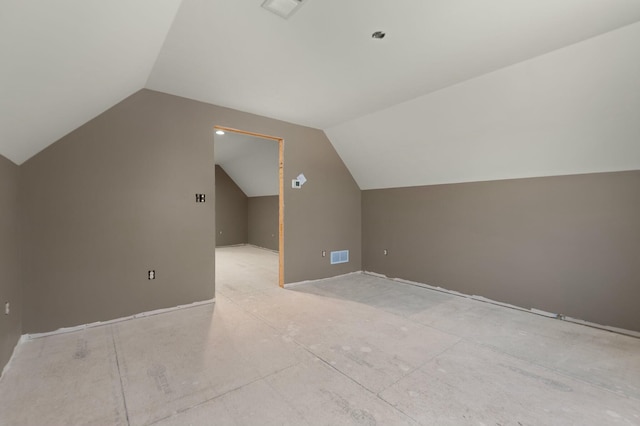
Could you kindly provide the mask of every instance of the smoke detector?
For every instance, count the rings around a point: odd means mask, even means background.
[[[299,7],[303,4],[305,0],[265,0],[262,5],[262,7],[283,18],[286,19],[295,13]]]

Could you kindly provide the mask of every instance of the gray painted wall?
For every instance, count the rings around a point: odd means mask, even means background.
[[[279,196],[263,196],[259,197],[248,197],[248,242],[253,245],[277,251],[278,250],[279,200]]]
[[[284,166],[285,183],[303,171],[309,180],[301,190],[285,189],[285,283],[328,277],[361,269],[361,201],[359,188],[322,131],[143,89],[74,131],[21,165],[21,191],[29,196],[23,199],[23,249],[28,255],[24,260],[24,332],[40,332],[208,299],[214,297],[215,211],[213,125],[219,125],[281,137],[285,139]],[[351,263],[333,266],[320,255],[321,249],[351,249]],[[206,204],[195,203],[195,193],[207,193]],[[148,269],[155,269],[157,278],[152,281],[146,279]]]
[[[536,308],[606,325],[640,331],[640,191],[640,171],[622,172],[389,189],[363,191],[362,203],[363,221],[363,266],[365,270],[437,286],[471,295],[478,295],[527,308]],[[388,256],[383,255],[383,249],[389,249]]]
[[[0,310],[0,373],[9,360],[16,344],[22,332],[21,318],[22,314],[22,295],[20,279],[19,244],[19,220],[18,189],[19,167],[4,157],[0,155]],[[10,314],[5,316],[4,309],[6,301],[10,303]]]
[[[215,200],[216,246],[224,246],[242,244],[248,243],[248,198],[221,166],[215,165]]]

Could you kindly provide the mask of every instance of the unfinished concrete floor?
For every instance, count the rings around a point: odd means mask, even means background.
[[[217,249],[217,296],[216,303],[22,342],[0,386],[0,425],[352,425],[498,425],[640,425],[640,340],[374,277],[358,274],[304,284],[285,290],[277,288],[277,254],[247,246]]]

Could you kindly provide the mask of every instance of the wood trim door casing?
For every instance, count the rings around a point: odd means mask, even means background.
[[[270,140],[278,141],[279,153],[279,223],[278,227],[279,231],[279,276],[278,285],[282,288],[284,288],[284,139],[263,134],[215,125],[214,130],[219,130],[247,135]]]

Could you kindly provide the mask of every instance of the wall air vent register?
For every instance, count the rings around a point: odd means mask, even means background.
[[[340,251],[333,251],[332,250],[330,260],[332,261],[329,263],[333,264],[348,263],[349,261],[349,250],[342,250]]]

